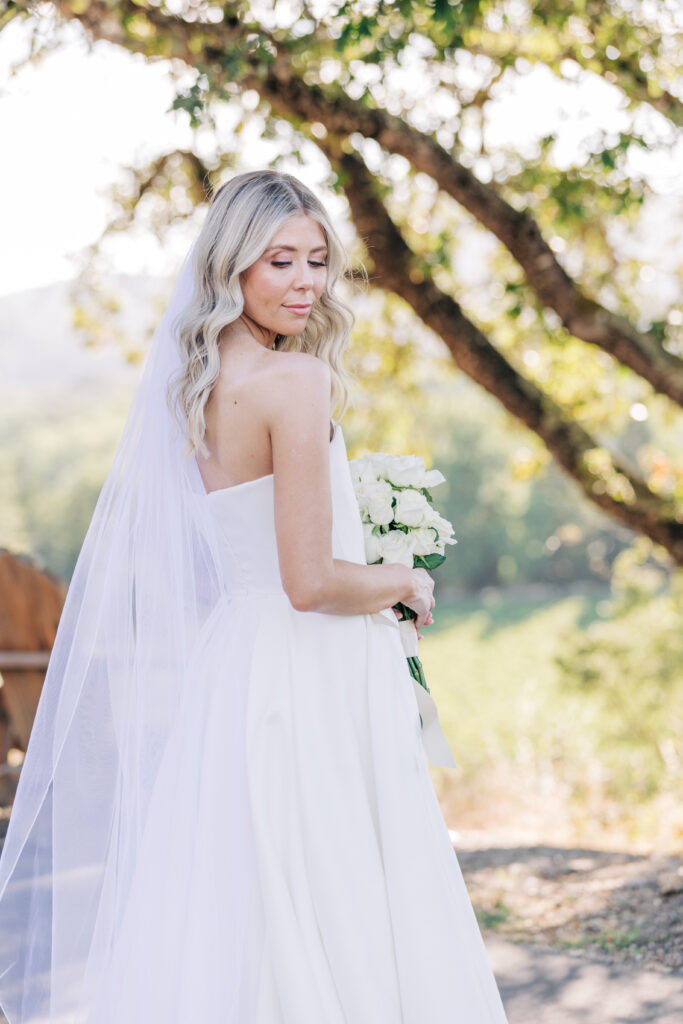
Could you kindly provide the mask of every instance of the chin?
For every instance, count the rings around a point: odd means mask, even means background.
[[[297,323],[293,324],[290,322],[272,328],[277,334],[287,336],[295,336],[301,333],[307,325],[308,321],[308,317],[299,319]]]

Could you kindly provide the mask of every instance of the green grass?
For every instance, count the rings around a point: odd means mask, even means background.
[[[627,949],[632,947],[637,949],[649,944],[650,939],[642,939],[640,929],[632,928],[625,931],[616,931],[610,930],[604,931],[595,936],[586,934],[576,939],[557,938],[556,942],[558,947],[566,949],[585,949],[591,947],[598,947],[608,953],[615,949]]]
[[[527,744],[531,739],[536,758],[556,758],[568,746],[581,745],[575,730],[578,699],[560,690],[554,658],[560,649],[559,635],[569,627],[580,628],[596,617],[595,607],[599,599],[573,595],[562,598],[527,600],[503,597],[491,603],[478,600],[451,606],[437,606],[434,611],[435,623],[424,629],[424,640],[420,641],[420,653],[430,689],[439,708],[440,719],[460,767],[467,776],[499,755],[517,761],[531,754]]]
[[[671,821],[668,804],[657,804],[658,793],[648,802],[635,792],[629,804],[629,785],[620,786],[627,796],[619,801],[610,795],[610,784],[621,770],[627,780],[630,750],[611,747],[609,768],[602,753],[609,729],[604,707],[594,695],[564,684],[554,658],[563,653],[566,634],[581,631],[598,616],[597,607],[606,594],[570,595],[531,600],[504,594],[488,601],[474,599],[449,605],[436,603],[434,624],[425,628],[419,651],[430,690],[438,706],[440,719],[459,768],[455,771],[433,768],[433,780],[448,822],[453,827],[526,827],[539,836],[537,841],[615,844],[651,846],[680,839],[683,817]],[[628,679],[624,685],[638,685],[638,680]]]
[[[510,916],[511,911],[503,902],[497,901],[492,909],[478,907],[474,908],[476,917],[481,928],[488,929],[494,929],[507,921]]]
[[[601,948],[608,951],[612,948],[624,949],[633,946],[637,947],[643,944],[640,940],[641,933],[639,928],[632,928],[625,931],[612,931],[604,933],[604,935],[600,937],[599,944]]]

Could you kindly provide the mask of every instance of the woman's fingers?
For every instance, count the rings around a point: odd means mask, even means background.
[[[415,621],[416,627],[418,634],[418,638],[422,640],[423,636],[419,631],[426,625],[432,624],[434,620],[430,609],[426,614],[418,616],[418,617]]]

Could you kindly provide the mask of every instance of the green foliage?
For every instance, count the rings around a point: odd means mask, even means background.
[[[458,544],[449,548],[445,562],[436,572],[437,585],[467,591],[489,585],[535,582],[560,583],[578,579],[608,580],[612,560],[631,537],[582,499],[575,484],[554,465],[544,448],[489,397],[479,391],[453,368],[444,347],[434,349],[427,331],[420,332],[402,302],[390,297],[383,301],[377,298],[359,316],[347,360],[353,379],[353,406],[344,426],[350,458],[375,450],[419,454],[446,476],[446,482],[432,489],[433,506],[453,524]]]
[[[451,604],[437,597],[433,625],[424,628],[419,654],[446,734],[459,767],[459,775],[433,770],[438,791],[456,827],[459,820],[494,821],[514,827],[530,825],[557,842],[640,844],[645,848],[679,845],[683,832],[681,716],[683,705],[680,611],[654,604],[648,617],[625,619],[618,629],[605,620],[606,593],[532,596],[510,589],[472,596]],[[593,668],[599,675],[588,685],[580,684],[572,668],[575,653],[589,635],[594,638]],[[673,642],[671,661],[664,658],[667,638]],[[665,671],[658,684],[651,682],[651,672]],[[600,642],[612,631],[603,655]],[[612,692],[608,700],[603,693],[603,680]],[[652,649],[660,650],[655,661],[649,660]],[[661,630],[654,620],[664,612]],[[647,639],[652,629],[659,640]],[[657,711],[657,691],[663,704]]]
[[[353,404],[343,423],[350,458],[375,449],[418,453],[443,472],[448,481],[431,490],[434,506],[453,523],[458,544],[448,548],[448,558],[434,570],[438,586],[467,590],[491,584],[543,581],[559,583],[588,578],[606,579],[613,556],[623,544],[622,533],[581,499],[575,486],[556,471],[527,433],[511,422],[495,403],[454,370],[445,352],[429,347],[429,334],[420,335],[402,303],[387,297],[387,309],[373,296],[359,318],[347,361],[353,378]],[[5,412],[2,442],[1,544],[33,554],[68,581],[101,485],[112,458],[123,417],[123,398],[89,404],[78,395],[78,410],[70,409],[67,395],[59,408],[44,408],[40,419],[23,409]]]
[[[665,785],[680,799],[683,795],[683,571],[668,576],[666,556],[645,538],[639,538],[618,556],[613,567],[612,598],[600,607],[601,616],[582,633],[565,637],[566,645],[558,662],[565,685],[590,701],[602,729],[597,750],[608,773],[606,791],[617,800],[648,800]]]
[[[171,110],[184,110],[188,115],[192,128],[199,127],[203,122],[207,99],[208,84],[206,79],[198,79],[190,85],[187,89],[176,94],[171,106]]]
[[[675,56],[674,19],[667,5],[618,0],[606,7],[596,1],[547,0],[527,5],[495,0],[347,0],[330,3],[313,15],[304,4],[275,9],[260,2],[189,7],[170,17],[167,10],[140,0],[131,6],[108,8],[105,28],[131,50],[152,57],[181,57],[174,65],[181,80],[172,109],[185,115],[196,132],[194,151],[159,158],[131,171],[131,181],[115,192],[117,230],[128,230],[135,216],[159,236],[199,208],[227,169],[242,170],[241,155],[255,131],[270,147],[269,166],[313,165],[328,129],[316,119],[316,96],[343,106],[349,99],[366,107],[377,107],[439,141],[446,161],[450,154],[486,185],[490,181],[513,208],[530,212],[560,263],[582,290],[587,319],[596,318],[595,301],[629,318],[637,331],[651,332],[642,344],[681,352],[679,311],[666,309],[676,274],[655,252],[650,266],[636,249],[624,254],[619,243],[639,228],[653,194],[640,158],[673,153],[682,105],[672,91]],[[544,308],[509,252],[408,158],[385,152],[374,138],[351,132],[337,143],[360,154],[377,182],[378,193],[414,253],[408,276],[415,286],[431,278],[491,340],[524,379],[530,381],[581,426],[598,436],[597,451],[617,450],[635,403],[651,416],[657,403],[650,386],[604,351],[573,338],[556,313]],[[536,127],[533,106],[520,137],[496,138],[496,113],[535,67],[560,88],[557,117]],[[622,101],[609,126],[581,126],[582,89],[597,76],[620,92]],[[275,101],[270,109],[253,84],[267,75],[275,60],[300,82],[305,101],[297,112]],[[660,445],[650,436],[647,449],[630,452],[639,464],[675,462],[681,447]],[[410,348],[393,358],[381,356],[388,375],[404,373]],[[618,474],[608,483],[618,500],[628,500],[628,488]],[[675,468],[666,479],[675,478],[671,501],[679,502],[682,482]],[[340,192],[341,174],[330,168],[326,184]],[[90,333],[97,329],[83,301],[80,314]],[[73,1],[59,6],[65,17],[83,12]],[[88,11],[97,27],[101,13]]]
[[[397,57],[405,49],[411,33],[419,32],[433,43],[442,57],[451,54],[464,43],[464,32],[468,25],[477,20],[480,12],[490,5],[484,0],[429,0],[389,2],[378,0],[374,4],[349,0],[338,8],[330,24],[330,34],[335,37],[335,49],[346,56],[350,54],[369,63],[377,63],[388,56]]]
[[[103,482],[110,465],[124,421],[126,402],[125,396],[104,403],[100,400],[84,403],[78,412],[63,408],[43,409],[40,419],[23,407],[12,409],[6,407],[0,430],[0,524],[0,545],[16,552],[26,553],[65,582],[69,581]]]

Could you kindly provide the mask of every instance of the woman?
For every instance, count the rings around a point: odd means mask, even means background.
[[[340,362],[353,319],[333,289],[347,266],[342,246],[322,205],[291,175],[260,171],[237,175],[217,191],[155,337],[116,457],[101,494],[71,582],[25,759],[0,866],[0,1003],[10,1023],[165,1024],[505,1024],[505,1015],[476,920],[429,777],[418,709],[392,606],[400,600],[417,611],[417,628],[431,620],[433,580],[423,569],[365,564],[363,534],[340,424],[330,421],[330,403],[347,404]]]

